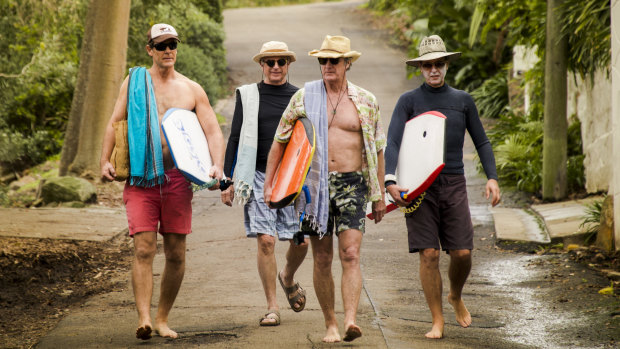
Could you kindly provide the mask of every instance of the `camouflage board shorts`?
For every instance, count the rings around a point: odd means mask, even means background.
[[[365,229],[365,215],[367,191],[367,185],[363,177],[361,172],[355,172],[343,173],[331,172],[329,175],[329,196],[330,200],[329,207],[329,214],[327,231],[327,235],[334,235],[334,230],[337,236],[343,231],[351,229],[359,230],[363,233]]]

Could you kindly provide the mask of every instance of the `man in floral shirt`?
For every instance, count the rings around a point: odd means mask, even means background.
[[[346,72],[362,53],[350,50],[350,40],[344,36],[327,36],[324,40],[320,50],[313,50],[308,54],[318,58],[323,79],[306,83],[292,98],[280,121],[267,162],[264,196],[265,202],[270,203],[273,180],[277,166],[280,162],[296,121],[299,117],[308,117],[315,127],[316,147],[310,171],[306,180],[312,201],[306,208],[302,230],[310,235],[314,261],[314,285],[326,324],[325,342],[337,342],[341,340],[334,309],[335,290],[331,267],[333,256],[333,233],[338,237],[339,254],[342,267],[342,292],[345,315],[344,324],[344,341],[351,341],[361,336],[362,332],[355,322],[362,284],[360,264],[360,249],[365,226],[365,213],[367,201],[371,201],[375,224],[380,221],[385,213],[384,190],[384,151],[386,139],[381,123],[377,101],[373,94],[347,81]]]

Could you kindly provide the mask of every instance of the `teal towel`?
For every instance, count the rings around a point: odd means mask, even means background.
[[[128,115],[128,137],[130,160],[130,184],[142,187],[151,187],[159,184],[163,184],[165,179],[159,121],[156,101],[151,77],[147,69],[143,67],[135,67],[130,70],[127,107]]]

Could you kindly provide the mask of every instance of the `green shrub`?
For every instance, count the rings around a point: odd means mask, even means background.
[[[507,71],[499,71],[496,75],[486,81],[479,87],[474,90],[471,94],[474,99],[480,115],[481,117],[492,118],[498,118],[499,116],[509,104],[508,95],[508,88]]]
[[[212,18],[206,13],[201,11],[205,8],[205,1],[172,0],[168,1],[158,0],[132,0],[128,48],[127,69],[134,66],[152,66],[152,60],[146,51],[146,34],[151,25],[161,22],[171,24],[178,31],[181,41],[178,47],[177,61],[175,68],[178,72],[199,83],[206,91],[213,106],[224,93],[227,84],[226,59],[226,54],[223,44],[225,35],[220,17]]]
[[[12,132],[0,131],[0,168],[16,171],[20,171],[42,162],[51,154],[57,153],[61,149],[61,144],[57,137],[52,136],[49,131],[36,131],[30,136],[25,137],[22,133]]]

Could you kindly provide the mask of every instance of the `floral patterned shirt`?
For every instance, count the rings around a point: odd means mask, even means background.
[[[377,153],[385,149],[386,145],[386,138],[380,118],[379,107],[375,96],[368,91],[348,81],[348,96],[352,101],[356,107],[360,122],[364,141],[364,147],[362,150],[362,174],[368,186],[368,201],[372,202],[382,200],[382,193],[380,183],[384,178],[378,179],[378,160]],[[301,88],[292,97],[281,119],[274,138],[278,142],[283,143],[287,143],[291,136],[294,124],[299,117],[306,117],[304,105],[304,94],[305,89]]]

